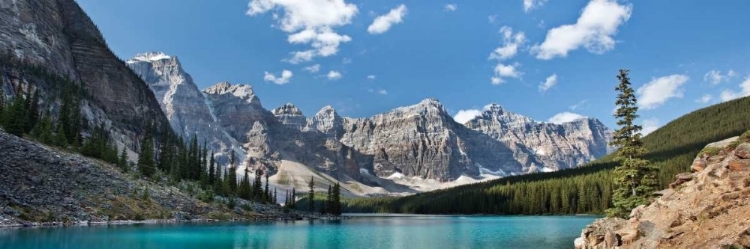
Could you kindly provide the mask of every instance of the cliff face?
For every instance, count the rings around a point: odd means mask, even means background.
[[[225,132],[224,128],[219,124],[219,120],[211,110],[212,104],[197,87],[191,76],[184,71],[178,59],[163,53],[153,52],[137,55],[126,62],[130,68],[144,80],[153,92],[168,119],[173,130],[188,141],[197,135],[199,143],[206,142],[210,150],[216,153],[217,161],[222,165],[228,162],[230,153],[233,149],[240,162],[244,159],[244,152],[241,148],[241,144],[229,134]]]
[[[537,122],[527,117],[510,112],[495,104],[490,104],[482,115],[466,123],[468,128],[484,133],[508,146],[513,152],[513,157],[523,165],[523,172],[553,171],[576,167],[608,154],[608,143],[610,139],[610,130],[599,121],[591,118],[584,118],[561,124]]]
[[[152,122],[159,127],[167,121],[151,91],[137,75],[133,74],[131,70],[109,50],[105,41],[100,32],[89,18],[73,0],[13,0],[15,1],[0,1],[0,51],[16,59],[43,67],[53,74],[63,76],[82,83],[87,93],[83,109],[84,115],[92,125],[102,123],[108,128],[116,141],[125,143],[135,149],[137,140],[144,134],[148,125]],[[32,80],[22,73],[6,72],[11,82],[19,83],[25,87],[32,86],[41,89],[43,97],[53,95],[49,90],[59,83],[42,80]]]
[[[586,228],[575,242],[576,248],[744,248],[750,247],[750,182],[750,142],[745,138],[738,142],[736,137],[725,141],[710,144],[694,161],[692,167],[693,173],[685,173],[678,175],[668,189],[657,192],[658,196],[649,206],[641,206],[633,210],[629,220],[607,218],[598,220]]]

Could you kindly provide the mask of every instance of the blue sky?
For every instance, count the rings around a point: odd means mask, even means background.
[[[542,121],[565,121],[580,115],[598,118],[611,127],[615,127],[612,115],[618,68],[631,69],[631,82],[640,94],[642,122],[651,130],[693,110],[733,98],[750,94],[747,63],[750,47],[746,13],[750,6],[750,1],[734,0],[713,4],[695,0],[677,1],[556,0],[458,1],[432,1],[266,0],[201,1],[197,0],[142,0],[120,1],[77,0],[102,31],[110,46],[119,57],[127,59],[140,52],[161,51],[178,57],[201,89],[222,81],[253,85],[266,108],[271,109],[288,102],[296,104],[309,117],[329,103],[345,116],[364,117],[387,111],[395,107],[414,104],[425,98],[438,98],[459,121],[471,117],[489,103],[497,103],[509,110]]]

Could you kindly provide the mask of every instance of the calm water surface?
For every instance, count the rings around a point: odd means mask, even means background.
[[[383,216],[357,215],[351,219],[340,221],[317,221],[192,224],[143,225],[28,229],[0,229],[0,248],[206,248],[210,249],[231,248],[431,248],[572,248],[574,240],[585,226],[598,217],[594,216],[414,216],[389,215]]]

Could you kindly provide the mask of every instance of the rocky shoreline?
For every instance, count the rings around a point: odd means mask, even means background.
[[[744,136],[738,141],[737,137],[708,145],[696,158],[691,167],[693,173],[685,173],[678,175],[668,189],[657,192],[658,197],[648,206],[640,206],[632,211],[629,220],[618,218],[607,218],[599,219],[585,228],[574,243],[575,248],[739,248],[750,248],[750,143],[749,138]]]

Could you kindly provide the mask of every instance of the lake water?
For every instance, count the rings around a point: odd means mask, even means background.
[[[231,248],[431,248],[572,248],[574,239],[580,235],[582,229],[598,217],[594,216],[451,216],[356,215],[351,219],[336,221],[255,222],[249,223],[208,223],[145,225],[123,225],[83,227],[18,229],[0,229],[0,248],[206,248],[210,249]]]

